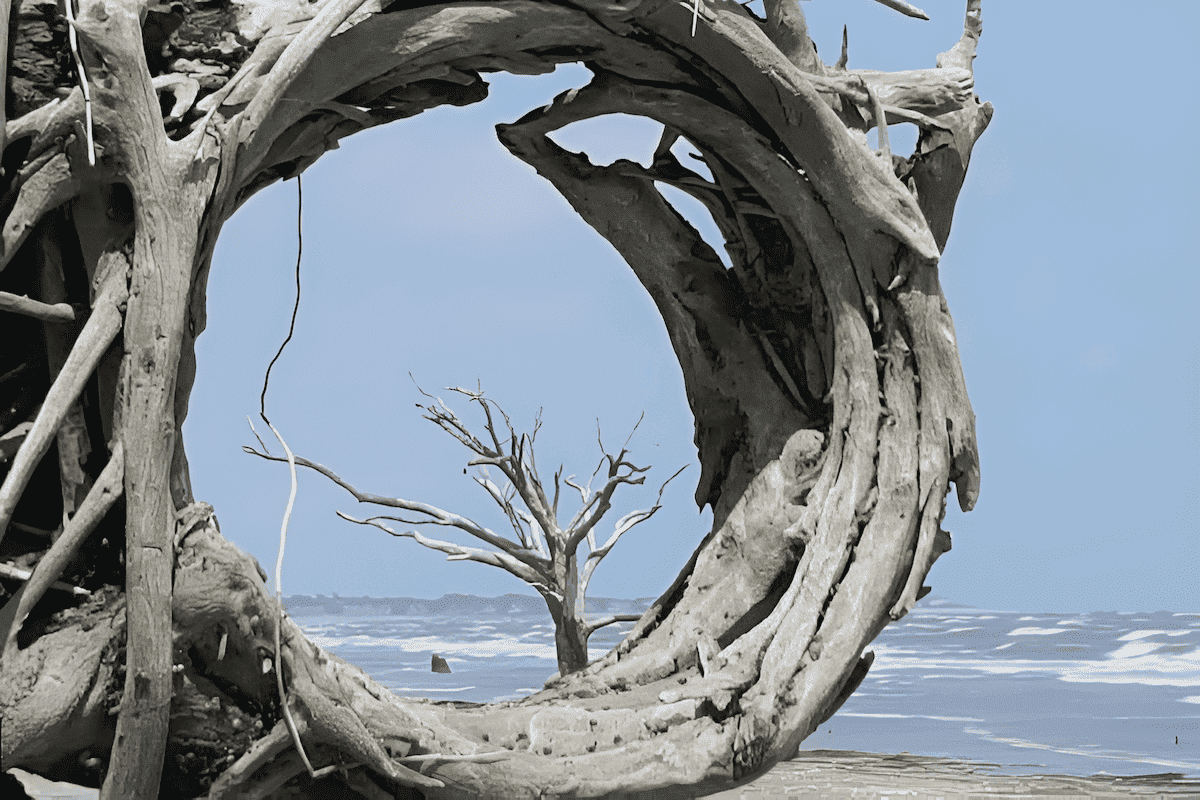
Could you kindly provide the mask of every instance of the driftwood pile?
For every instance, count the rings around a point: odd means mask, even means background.
[[[26,0],[9,29],[14,47],[0,186],[0,470],[0,562],[33,572],[28,580],[3,577],[2,764],[97,786],[107,798],[186,797],[689,797],[746,783],[786,757],[855,690],[872,662],[864,647],[917,600],[930,565],[950,544],[940,525],[950,481],[968,510],[980,487],[973,421],[937,266],[972,149],[992,113],[973,93],[972,62],[981,29],[979,0],[968,1],[964,35],[929,68],[894,74],[854,70],[818,59],[796,2],[766,0],[766,20],[727,0],[519,0],[434,2],[196,0],[148,5],[126,0],[78,0],[68,24],[50,2]],[[538,170],[625,258],[660,310],[685,379],[702,470],[695,499],[714,508],[714,528],[617,650],[521,702],[480,706],[399,699],[354,667],[310,644],[267,591],[261,567],[220,536],[212,509],[192,496],[181,430],[195,373],[194,340],[206,327],[205,284],[220,225],[256,190],[301,172],[342,137],[437,106],[483,100],[486,71],[537,73],[577,60],[596,78],[497,131],[505,147]],[[651,167],[624,160],[601,168],[546,137],[571,122],[613,112],[641,114],[665,124]],[[685,190],[707,207],[725,237],[731,270],[656,190],[655,181]],[[907,157],[890,151],[883,121],[920,127],[918,149]],[[685,165],[672,147],[683,138],[701,155]],[[85,589],[87,596],[49,590],[56,580]],[[878,152],[866,145],[870,128],[880,127]]]

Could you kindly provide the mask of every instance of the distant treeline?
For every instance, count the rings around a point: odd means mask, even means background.
[[[335,614],[378,616],[453,617],[461,616],[477,618],[482,615],[495,615],[499,617],[548,615],[545,603],[539,596],[508,594],[498,597],[482,597],[458,594],[448,594],[436,599],[402,597],[386,598],[362,597],[342,597],[335,594],[331,597],[323,596],[295,595],[283,598],[288,615],[295,617]],[[620,599],[588,597],[587,602],[588,616],[618,613],[643,613],[655,598]]]

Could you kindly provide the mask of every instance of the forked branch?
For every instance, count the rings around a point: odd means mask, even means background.
[[[648,467],[638,467],[628,460],[625,445],[615,456],[607,452],[598,434],[602,456],[593,478],[607,465],[605,484],[597,491],[575,482],[572,475],[563,480],[561,465],[554,475],[553,499],[549,498],[537,471],[534,448],[541,421],[538,415],[531,433],[516,433],[505,410],[478,391],[447,387],[479,404],[484,414],[486,435],[477,437],[447,404],[417,388],[434,402],[417,406],[426,412],[425,416],[470,450],[474,457],[467,464],[481,469],[475,480],[501,509],[516,535],[516,541],[499,535],[471,519],[428,504],[364,493],[323,465],[296,456],[294,463],[317,471],[351,493],[358,501],[409,511],[409,516],[376,515],[363,519],[338,511],[338,516],[352,523],[376,527],[397,538],[410,538],[422,546],[445,553],[450,561],[469,561],[499,567],[533,587],[543,596],[556,626],[560,673],[564,675],[584,667],[587,656],[587,639],[597,628],[637,617],[619,615],[587,622],[585,593],[595,569],[623,535],[658,512],[666,486],[683,471],[683,467],[661,484],[653,507],[634,511],[619,519],[604,545],[598,545],[594,529],[612,505],[612,498],[620,484],[642,485]],[[428,537],[416,530],[400,531],[384,523],[390,520],[408,525],[437,525],[456,528],[493,547],[492,551]],[[557,519],[561,482],[580,491],[581,504],[568,525],[560,526]],[[245,446],[243,451],[274,462],[286,459],[268,453],[260,438],[263,452]],[[580,575],[576,552],[585,539],[590,547]],[[486,469],[496,468],[509,480],[503,487],[492,481]]]
[[[522,561],[532,562],[537,556],[526,547],[502,537],[471,519],[428,504],[362,492],[324,465],[296,456],[295,463],[318,472],[346,490],[360,502],[396,508],[422,515],[424,520],[405,520],[409,524],[431,524],[457,528],[497,548]],[[245,445],[243,451],[267,460],[285,462],[287,458],[258,451]]]

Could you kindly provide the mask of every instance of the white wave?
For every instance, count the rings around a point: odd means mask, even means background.
[[[500,635],[485,640],[472,642],[454,641],[431,635],[405,638],[373,637],[359,634],[351,636],[309,636],[310,640],[319,646],[331,650],[343,647],[365,647],[391,649],[409,653],[437,653],[442,656],[453,655],[486,658],[501,656],[530,657],[556,660],[556,650],[554,645],[524,641],[513,635]]]
[[[398,687],[392,688],[392,692],[414,692],[419,693],[442,692],[459,692],[477,688],[473,686],[462,686],[464,687],[445,688],[423,687],[419,688],[407,687]]]
[[[1200,771],[1200,762],[1191,762],[1160,759],[1114,750],[1095,751],[1077,748],[1052,745],[1011,737],[995,736],[989,731],[971,728],[964,728],[964,732],[979,735],[986,740],[1019,748],[1033,749],[1091,758],[1099,758],[1129,762],[1150,764],[1193,771]]]
[[[341,644],[340,638],[336,637],[327,636],[310,632],[306,630],[305,635],[312,643],[325,650],[329,650]]]
[[[981,675],[965,674],[943,674],[931,673],[933,674],[922,675],[921,679],[953,679],[957,680],[968,679],[976,679],[982,677]]]
[[[1163,643],[1145,642],[1131,642],[1108,654],[1109,658],[1120,659],[1125,659],[1136,658],[1153,652],[1163,647]]]
[[[879,647],[872,673],[878,675],[898,670],[918,670],[922,672],[946,672],[963,674],[992,675],[1040,674],[1067,682],[1082,683],[1138,684],[1157,686],[1200,687],[1200,650],[1187,654],[1151,655],[1129,658],[1097,660],[1044,660],[1022,659],[949,659],[913,657],[881,652]]]
[[[557,662],[557,651],[553,644],[523,641],[521,637],[507,634],[498,635],[479,641],[454,641],[433,635],[406,638],[378,637],[357,634],[349,636],[308,635],[309,640],[325,649],[333,651],[345,647],[368,647],[395,650],[407,653],[436,653],[447,659],[455,655],[480,659],[504,656],[513,657],[532,657]],[[606,656],[610,648],[602,647],[588,647],[589,661]]]
[[[939,721],[962,722],[982,722],[982,719],[939,716],[887,713],[838,712],[836,716],[849,717],[884,718],[907,719],[927,719]]]
[[[911,655],[915,656],[924,654],[928,651],[924,649],[909,649],[896,647],[885,643],[876,642],[871,646],[877,656]]]
[[[1195,695],[1178,699],[1182,702],[1197,704],[1200,704],[1200,695]]]
[[[1152,636],[1166,634],[1168,631],[1158,630],[1136,630],[1117,638],[1117,641],[1134,641]]]
[[[1115,653],[1129,650],[1129,654],[1118,658],[1112,653],[1107,660],[1092,660],[1075,662],[1059,677],[1066,682],[1098,682],[1122,684],[1133,683],[1161,686],[1200,687],[1200,650],[1184,653],[1154,655],[1150,653],[1135,654],[1130,649],[1134,645],[1127,645]],[[1153,643],[1140,643],[1148,646]]]
[[[1046,635],[1062,633],[1065,630],[1061,628],[1047,628],[1023,627],[1008,632],[1007,636],[1030,635]]]
[[[947,620],[953,620],[974,621],[996,619],[995,612],[986,612],[976,609],[946,608],[924,609],[917,607],[910,612],[909,617],[932,618]]]

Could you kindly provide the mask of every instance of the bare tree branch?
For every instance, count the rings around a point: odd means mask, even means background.
[[[436,397],[438,408],[428,405],[417,405],[427,412],[426,418],[445,430],[480,457],[469,461],[467,466],[496,466],[510,482],[546,536],[557,538],[559,530],[553,504],[546,496],[536,471],[533,453],[536,432],[541,427],[540,410],[536,419],[533,434],[516,435],[508,416],[499,405],[485,397],[482,390],[472,391],[457,387],[447,387],[447,391],[453,391],[465,396],[482,407],[487,421],[484,427],[494,444],[494,449],[483,444],[466,426],[443,401]],[[493,409],[502,417],[509,434],[507,441],[507,452],[496,431]],[[426,397],[430,395],[417,387]]]
[[[648,471],[649,467],[639,468],[624,460],[626,451],[622,450],[616,458],[608,456],[609,463],[608,478],[604,487],[596,494],[594,506],[576,527],[571,528],[567,544],[569,548],[577,547],[600,519],[611,507],[611,498],[617,487],[621,484],[639,485],[644,483],[645,477],[632,478],[632,475]],[[628,468],[629,472],[623,474],[619,471],[624,467]]]
[[[598,420],[596,437],[603,455],[586,487],[574,482],[573,475],[562,481],[563,466],[556,471],[553,502],[548,498],[536,469],[535,440],[542,423],[540,409],[531,433],[517,434],[503,409],[479,390],[446,387],[480,405],[485,415],[485,429],[494,446],[489,446],[472,432],[447,404],[416,386],[417,390],[434,402],[416,405],[427,413],[423,416],[447,432],[476,455],[467,463],[480,469],[474,479],[503,512],[519,541],[514,542],[495,533],[475,521],[427,504],[363,493],[325,466],[297,457],[293,462],[317,471],[351,493],[356,500],[413,512],[418,518],[378,515],[362,520],[337,511],[340,517],[357,524],[374,526],[398,538],[410,538],[428,548],[445,552],[448,560],[468,560],[499,567],[534,587],[546,600],[556,627],[560,674],[570,673],[586,665],[586,639],[598,625],[589,626],[583,618],[587,586],[595,569],[624,533],[653,516],[660,507],[663,490],[682,468],[662,483],[653,508],[634,511],[619,519],[604,546],[597,546],[595,526],[610,509],[613,495],[621,484],[642,485],[649,467],[639,467],[628,461],[626,448],[645,417],[641,415],[616,456],[605,452]],[[426,537],[418,531],[397,532],[380,521],[389,520],[409,525],[438,525],[457,528],[496,548],[491,551]],[[561,481],[579,491],[583,503],[566,528],[559,526],[556,516]],[[579,575],[576,550],[585,538],[590,548]],[[503,488],[491,479],[487,467],[498,468],[509,481]],[[593,492],[590,483],[607,463],[605,486]],[[244,451],[268,460],[285,460],[266,453],[244,446]],[[510,434],[503,441],[495,427],[499,416]]]
[[[661,485],[654,506],[649,509],[645,509],[632,512],[623,517],[616,523],[614,531],[602,547],[596,548],[594,534],[589,530],[588,537],[590,552],[585,562],[579,585],[579,595],[584,597],[592,574],[599,563],[611,550],[621,536],[629,530],[653,516],[661,506],[661,497],[668,483],[685,470],[688,465],[684,465]]]
[[[533,586],[545,583],[547,579],[540,571],[505,553],[497,553],[426,537],[416,530],[399,532],[377,521],[386,519],[408,523],[410,521],[382,515],[364,519],[358,519],[338,510],[337,515],[346,520],[357,524],[374,526],[398,538],[409,538],[426,547],[448,553],[448,560],[469,560],[501,568]]]
[[[527,512],[519,509],[515,511],[526,523],[529,527],[533,547],[546,558],[550,558],[547,548],[544,532],[533,517]]]
[[[328,468],[322,465],[297,456],[294,462],[318,472],[348,491],[361,503],[371,503],[405,510],[428,516],[429,520],[417,521],[410,524],[432,524],[455,527],[475,537],[534,567],[540,556],[531,550],[498,535],[470,519],[427,504],[361,492]],[[245,445],[242,451],[270,461],[286,461],[286,458],[261,453]]]
[[[481,476],[474,476],[473,480],[487,491],[505,515],[521,543],[524,547],[531,547],[528,535],[522,519],[517,513],[511,501],[515,495],[515,489],[510,482],[502,491],[489,477],[485,468],[481,468]]]
[[[638,614],[611,614],[588,623],[585,625],[586,636],[589,636],[597,630],[620,622],[636,622],[640,620],[642,615]]]

